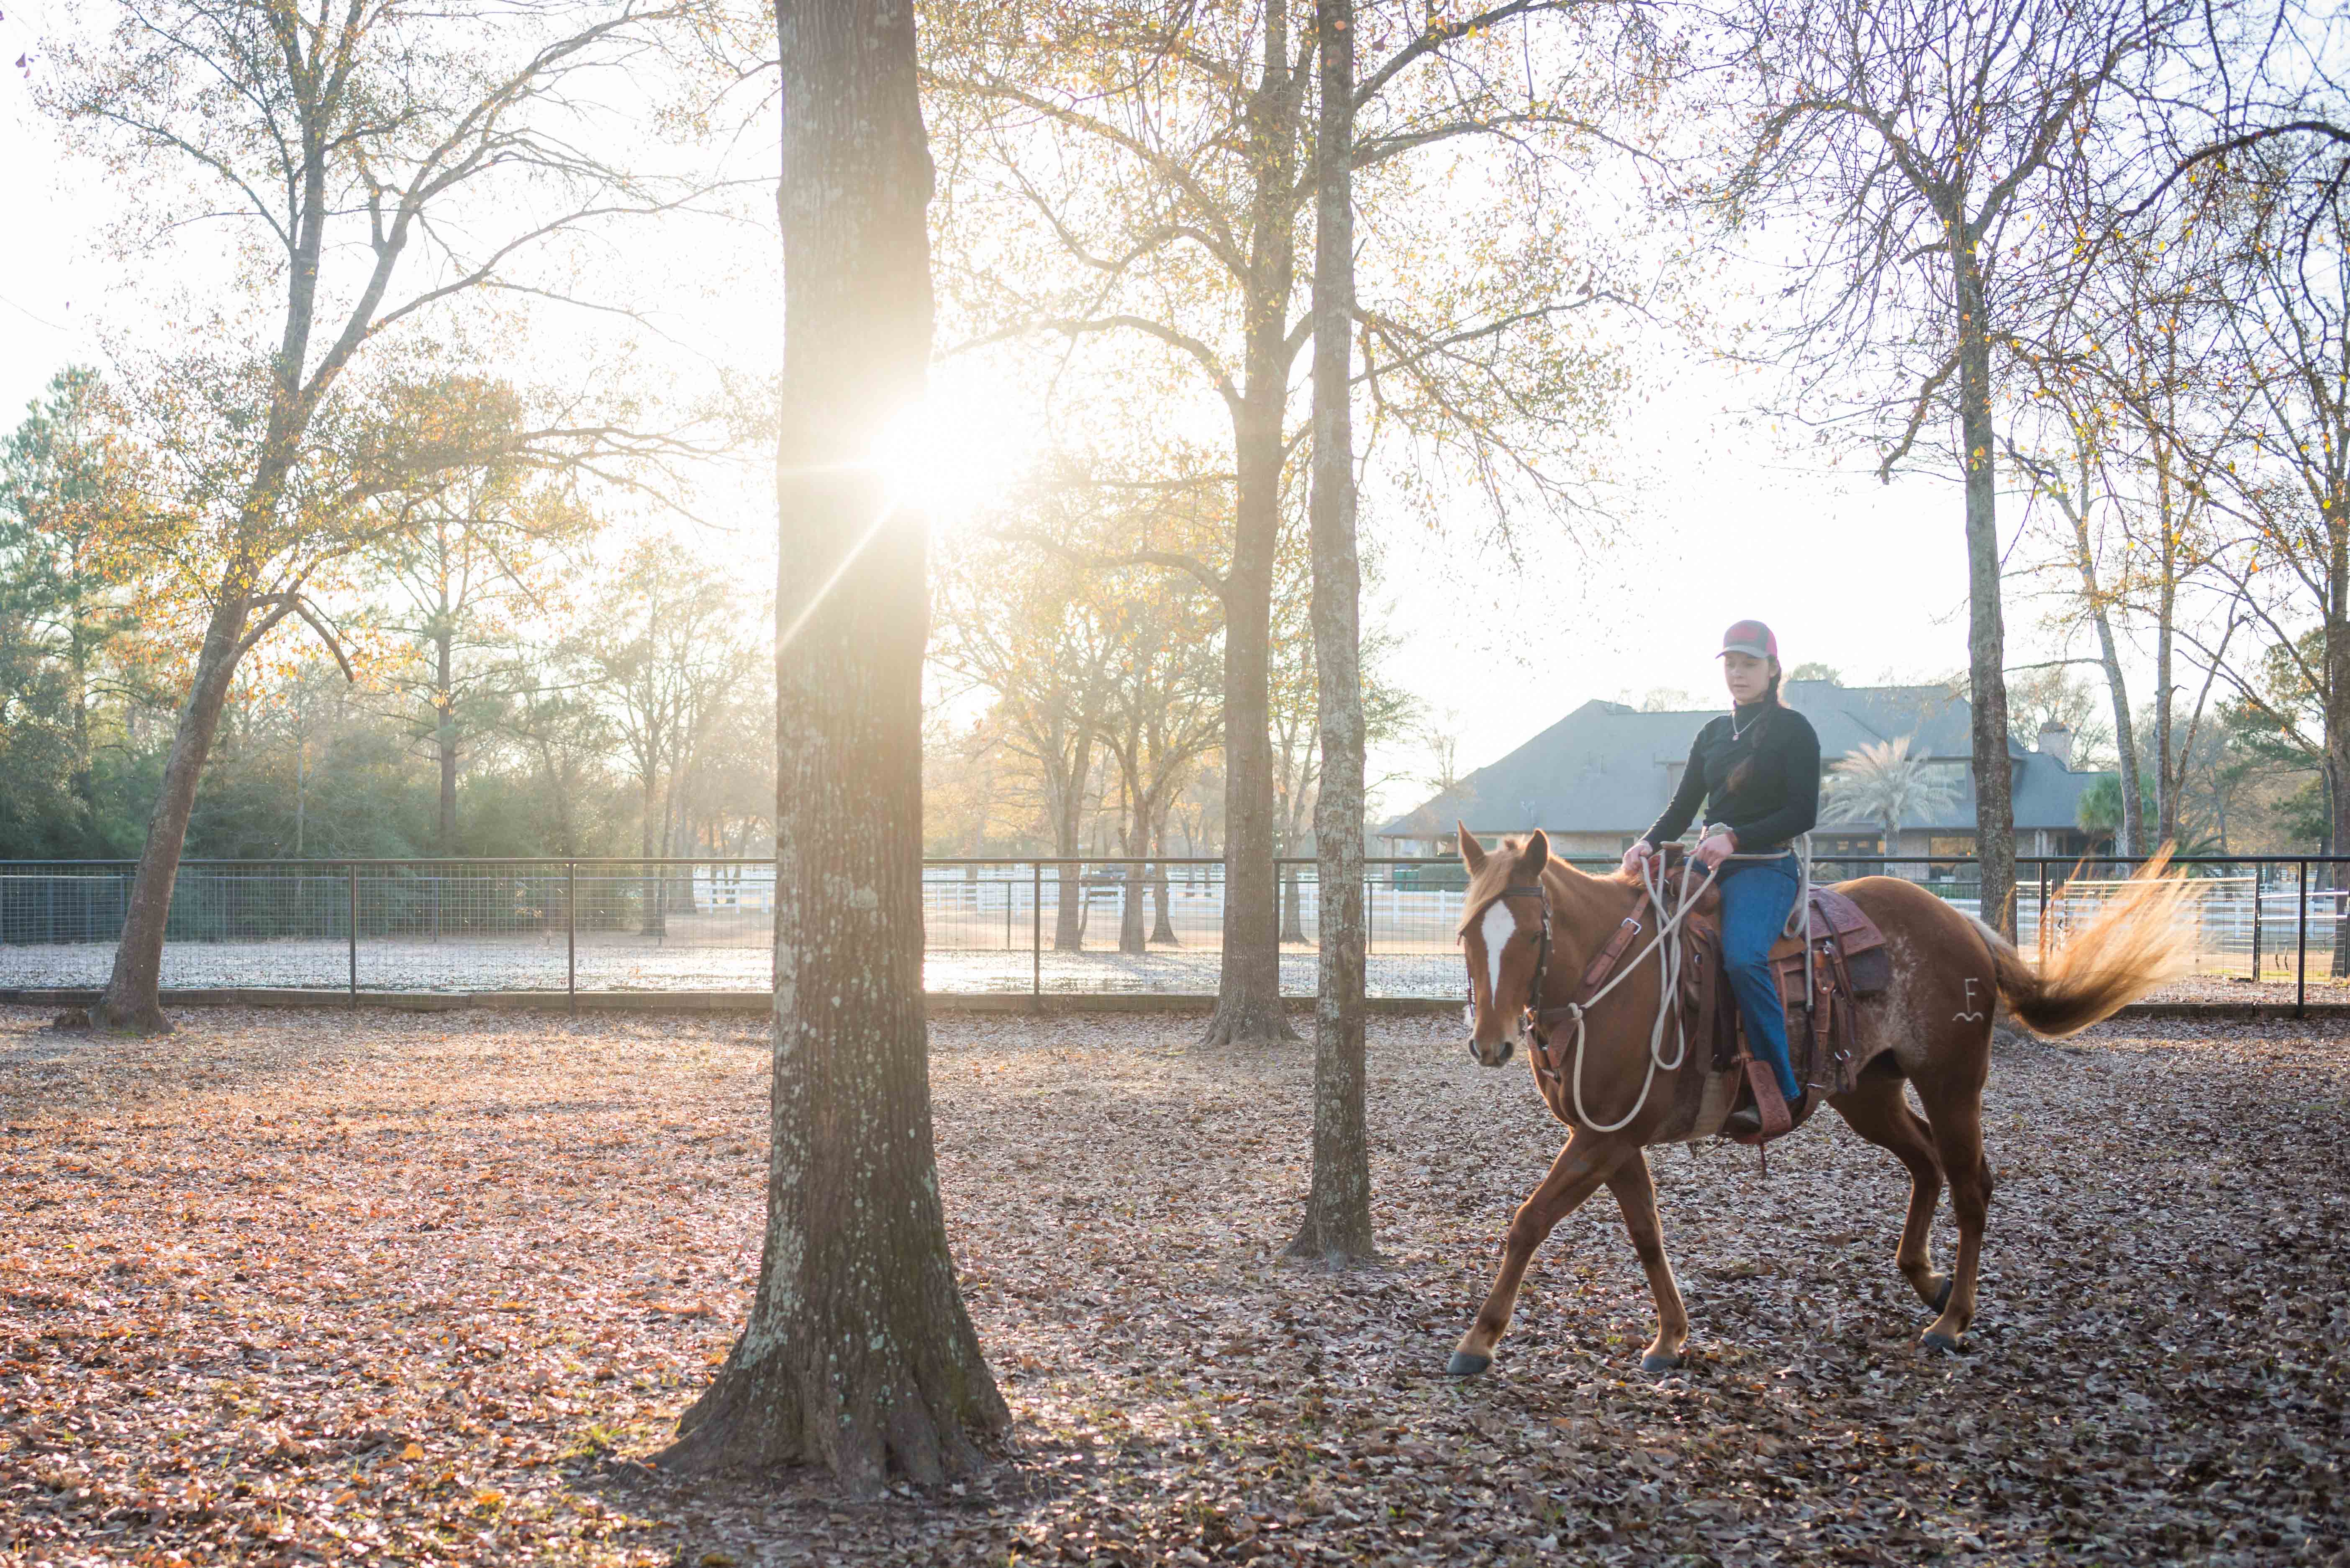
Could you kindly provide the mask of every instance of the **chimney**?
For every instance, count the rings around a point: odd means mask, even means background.
[[[2073,732],[2068,726],[2051,721],[2043,725],[2038,734],[2036,749],[2039,753],[2053,757],[2061,766],[2069,770],[2073,742]]]

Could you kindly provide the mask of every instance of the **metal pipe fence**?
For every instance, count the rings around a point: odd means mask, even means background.
[[[167,989],[298,988],[429,992],[764,990],[772,983],[774,864],[754,859],[579,860],[186,861],[179,873],[167,928],[162,981]],[[1220,859],[1115,860],[1020,857],[928,859],[922,870],[926,989],[945,993],[1208,993],[1216,989],[1228,869]],[[2262,1000],[2305,1001],[2310,986],[2350,985],[2350,857],[2236,857],[2186,859],[2196,977],[2208,983],[2237,982]],[[103,985],[128,904],[132,862],[0,862],[0,990]],[[1369,990],[1375,997],[1452,997],[1464,986],[1454,937],[1467,877],[1455,859],[1375,858],[1365,863]],[[2090,919],[2137,862],[2020,857],[2015,913],[2021,944],[2030,952]],[[1284,992],[1313,994],[1320,915],[1315,862],[1285,857],[1259,870],[1278,898]],[[1891,873],[1975,913],[1980,875],[1970,858],[1838,857],[1815,862],[1817,880]]]

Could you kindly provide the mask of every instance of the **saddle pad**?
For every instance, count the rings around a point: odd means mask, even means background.
[[[1866,913],[1848,898],[1829,888],[1812,888],[1808,922],[1809,938],[1815,941],[1833,936],[1847,961],[1884,947],[1886,938]],[[1774,963],[1802,951],[1804,940],[1792,936],[1783,936],[1770,948],[1768,957]]]
[[[1881,931],[1854,900],[1833,888],[1815,888],[1811,890],[1810,933],[1814,940],[1824,935],[1834,935],[1846,958],[1883,946],[1885,939]]]

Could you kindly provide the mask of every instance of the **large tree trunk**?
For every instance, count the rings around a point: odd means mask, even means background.
[[[1119,952],[1138,956],[1147,952],[1145,875],[1149,827],[1148,807],[1138,786],[1135,768],[1125,766],[1125,821],[1122,826],[1123,846],[1128,858],[1121,867],[1120,897]]]
[[[2156,522],[2161,532],[2157,610],[2157,643],[2154,701],[2157,845],[2173,843],[2178,836],[2179,814],[2176,790],[2181,770],[2174,768],[2173,684],[2174,618],[2177,593],[2177,558],[2178,536],[2168,447],[2158,441]]]
[[[2139,853],[2144,843],[2138,765],[2125,678],[2117,653],[2109,608],[2099,582],[2085,512],[2069,506],[2074,534],[2077,565],[2098,638],[2100,656],[2114,713],[2121,802],[2121,820],[2115,853],[2125,857]]]
[[[1316,0],[1320,100],[1317,134],[1316,240],[1313,303],[1314,348],[1313,469],[1309,516],[1321,776],[1315,814],[1319,900],[1313,1173],[1305,1219],[1290,1250],[1296,1255],[1348,1258],[1373,1254],[1365,1096],[1364,779],[1366,742],[1359,663],[1359,580],[1349,400],[1353,254],[1349,159],[1353,142],[1353,0]]]
[[[169,1033],[172,1027],[160,1006],[161,962],[177,870],[199,783],[217,730],[245,628],[249,607],[242,591],[224,592],[209,620],[188,695],[181,709],[147,836],[134,878],[109,981],[90,1012],[94,1024],[103,1028],[149,1033]]]
[[[1959,349],[1970,597],[1970,698],[1981,919],[2012,940],[2014,851],[2008,708],[2004,680],[2003,623],[1992,443],[1990,354],[1981,284],[1971,224],[1951,231],[1953,271],[1959,315]]]
[[[1055,903],[1054,948],[1060,951],[1078,951],[1083,946],[1083,891],[1081,866],[1068,863],[1082,854],[1082,815],[1085,778],[1089,764],[1082,754],[1073,782],[1060,791],[1054,816],[1055,841],[1055,856],[1065,863],[1055,868],[1054,882]]]
[[[91,742],[88,720],[88,661],[95,637],[88,630],[80,596],[77,594],[68,602],[68,667],[73,754],[70,788],[82,812],[82,826],[86,831],[96,826]],[[68,541],[68,560],[72,581],[78,585],[86,580],[79,545]]]
[[[2324,776],[2327,784],[2329,854],[2341,854],[2343,846],[2350,843],[2350,512],[2338,503],[2324,508],[2328,537],[2326,600],[2323,628],[2324,670]],[[2329,971],[2334,979],[2350,977],[2350,919],[2345,919],[2346,899],[2335,898],[2335,940]],[[2322,884],[2334,888],[2349,886],[2339,865],[2325,867]]]
[[[452,637],[445,628],[435,634],[436,752],[439,772],[439,802],[437,834],[438,853],[445,857],[457,854],[455,833],[457,750],[453,708]]]
[[[660,935],[665,931],[662,909],[661,868],[652,864],[657,853],[656,826],[661,815],[656,764],[650,764],[640,782],[640,854],[643,863],[640,867],[641,935]]]
[[[193,804],[236,663],[244,652],[255,587],[252,564],[239,547],[225,562],[188,695],[180,711],[109,982],[91,1012],[101,1027],[161,1033],[171,1028],[160,1007],[161,961],[177,867]],[[323,140],[312,139],[304,143],[297,223],[287,275],[287,311],[275,363],[267,424],[240,510],[241,539],[251,539],[255,523],[275,517],[299,442],[335,378],[326,366],[305,386],[328,209],[328,180]],[[282,602],[264,618],[282,618],[289,607]]]
[[[920,394],[932,327],[924,216],[932,174],[918,104],[911,0],[782,0],[777,8],[783,80],[786,342],[777,481],[782,537],[777,660],[777,897],[772,1127],[764,1251],[750,1319],[712,1386],[685,1414],[662,1465],[690,1470],[822,1463],[854,1490],[873,1490],[893,1469],[928,1484],[976,1464],[972,1438],[1009,1421],[960,1296],[947,1244],[934,1161],[921,981],[920,671],[928,623],[924,522],[901,510],[865,538],[883,498],[879,479],[859,463],[888,414]]]
[[[1168,806],[1162,805],[1157,814],[1154,827],[1155,849],[1160,857],[1154,865],[1152,886],[1154,899],[1154,922],[1150,939],[1152,944],[1180,945],[1180,939],[1171,923],[1170,878],[1165,857],[1169,852],[1167,837]]]
[[[1236,469],[1233,549],[1222,595],[1226,630],[1222,687],[1226,772],[1225,882],[1218,1000],[1205,1036],[1209,1044],[1271,1044],[1295,1040],[1281,1001],[1269,686],[1271,603],[1280,524],[1284,415],[1291,350],[1286,339],[1288,301],[1294,290],[1295,99],[1290,78],[1285,6],[1265,6],[1263,70],[1249,112],[1251,164],[1257,185],[1251,213],[1251,261],[1242,395],[1233,416]]]

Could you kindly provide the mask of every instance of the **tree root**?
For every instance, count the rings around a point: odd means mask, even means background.
[[[1210,1046],[1264,1047],[1299,1043],[1302,1037],[1290,1023],[1283,1005],[1277,999],[1269,1003],[1240,1002],[1228,1004],[1220,999],[1201,1043]]]
[[[1360,1235],[1335,1234],[1310,1212],[1284,1254],[1294,1259],[1320,1262],[1334,1271],[1357,1265],[1382,1262],[1367,1231]]]
[[[150,1002],[123,1005],[103,995],[87,1011],[88,1026],[97,1031],[145,1037],[174,1033],[175,1027],[158,1004]]]
[[[650,1458],[658,1469],[687,1476],[759,1474],[796,1467],[829,1469],[846,1493],[862,1498],[876,1494],[893,1475],[929,1488],[976,1471],[986,1460],[966,1427],[984,1432],[1001,1426],[1006,1415],[997,1400],[992,1408],[964,1413],[964,1421],[942,1418],[934,1402],[901,1380],[885,1390],[811,1387],[811,1376],[784,1364],[779,1356],[753,1368],[731,1359],[700,1398],[680,1418],[680,1437]],[[847,1414],[833,1419],[808,1421],[811,1408],[845,1408]]]

